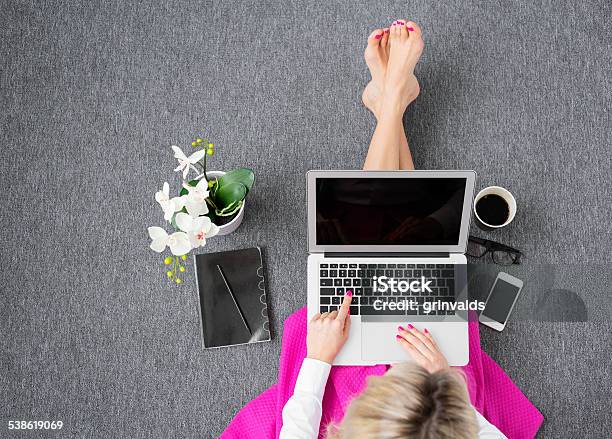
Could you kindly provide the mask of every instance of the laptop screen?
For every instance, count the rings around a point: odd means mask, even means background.
[[[467,178],[462,177],[452,178],[351,178],[319,177],[315,179],[316,202],[316,246],[323,246],[457,246],[459,242],[466,190]]]

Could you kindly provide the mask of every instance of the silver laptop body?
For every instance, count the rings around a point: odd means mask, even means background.
[[[438,288],[428,288],[439,294],[449,294],[447,290],[454,290],[453,301],[467,299],[466,251],[475,181],[474,171],[322,171],[307,172],[308,214],[308,320],[317,313],[335,309],[348,289],[352,290],[355,303],[351,312],[350,337],[335,360],[334,365],[363,365],[386,364],[409,361],[409,357],[396,341],[397,327],[410,323],[419,329],[428,328],[451,366],[466,365],[469,359],[467,318],[464,313],[429,314],[418,311],[378,310],[369,303],[382,293],[372,292],[374,279],[386,274],[396,274],[395,278],[413,276],[418,279],[438,279],[431,282]],[[395,297],[396,291],[377,301],[378,309],[383,301],[401,301],[404,297]],[[440,279],[432,274],[452,275],[455,281]],[[417,291],[414,301],[421,300],[418,294],[430,294]]]

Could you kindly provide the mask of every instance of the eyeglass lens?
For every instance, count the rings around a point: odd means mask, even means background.
[[[472,241],[468,241],[467,253],[469,256],[476,257],[481,257],[485,254],[487,250],[485,246],[481,244]]]
[[[511,253],[501,250],[497,250],[492,252],[492,257],[495,263],[496,263],[500,265],[511,265],[515,262],[517,255],[513,253]]]

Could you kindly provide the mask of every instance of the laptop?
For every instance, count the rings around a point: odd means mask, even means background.
[[[387,364],[411,360],[396,341],[397,327],[410,323],[419,329],[428,328],[450,365],[459,366],[467,364],[469,357],[467,315],[448,305],[467,299],[466,250],[475,180],[475,171],[324,171],[307,172],[308,214],[308,320],[317,313],[336,311],[348,290],[352,291],[350,336],[335,360],[334,365],[364,365]]]

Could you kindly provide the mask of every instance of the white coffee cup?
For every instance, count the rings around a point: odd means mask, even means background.
[[[477,226],[484,230],[488,231],[503,228],[512,222],[516,214],[517,206],[515,198],[507,189],[497,186],[491,186],[481,190],[474,199],[473,208]],[[502,198],[506,202],[508,209],[508,216],[504,224],[494,225],[489,224],[482,220],[478,214],[476,207],[479,200],[488,195],[496,195]]]

